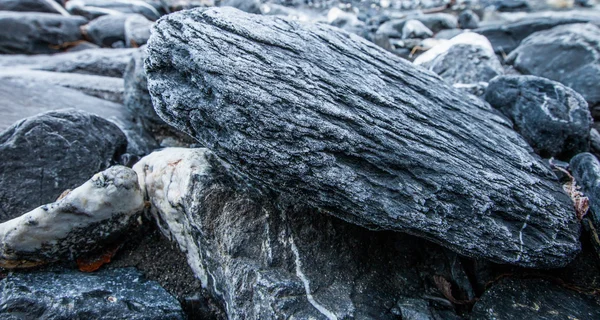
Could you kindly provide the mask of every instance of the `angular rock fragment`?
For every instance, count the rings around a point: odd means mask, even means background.
[[[500,62],[496,56],[488,40],[484,37],[475,33],[467,32],[455,37],[434,47],[415,59],[414,63],[422,66],[438,74],[448,82],[456,87],[460,88],[477,95],[482,95],[485,91],[488,82],[496,76],[503,74],[503,68]]]
[[[261,194],[230,176],[228,168],[207,149],[168,148],[145,157],[134,166],[151,207],[150,211],[164,234],[178,244],[180,249],[187,255],[189,265],[207,290],[224,305],[228,319],[395,319],[409,309],[444,319],[457,317],[452,307],[434,285],[434,276],[438,275],[452,282],[458,298],[469,297],[470,285],[454,254],[454,259],[444,259],[446,250],[420,239],[398,233],[369,231],[314,210],[294,205],[294,200],[286,199],[279,201],[271,194]],[[448,303],[441,307],[435,303],[436,299]],[[424,292],[430,293],[430,298],[422,298]],[[416,301],[417,306],[408,306]]]
[[[430,239],[463,254],[532,267],[554,267],[566,264],[579,250],[579,226],[571,203],[554,176],[504,118],[497,115],[486,104],[447,85],[437,76],[397,57],[356,36],[325,25],[306,24],[285,19],[246,14],[231,8],[218,8],[203,12],[193,10],[172,14],[157,22],[148,45],[149,58],[145,61],[149,88],[155,109],[165,121],[194,137],[226,161],[241,175],[256,185],[293,195],[311,207],[319,208],[350,222],[370,228],[403,231]]]
[[[589,151],[590,132],[592,121],[587,104],[583,97],[573,90],[557,82],[534,76],[502,76],[493,79],[489,84],[485,97],[486,101],[499,110],[513,122],[516,129],[534,149],[538,154],[545,158],[555,157],[564,160],[568,160],[577,153]]]
[[[584,219],[583,223],[590,235],[591,241],[598,254],[600,255],[600,236],[598,232],[600,231],[600,163],[596,157],[589,153],[581,153],[571,159],[570,164],[570,168],[577,185],[582,190],[575,190],[583,193],[581,197],[587,197],[587,203],[584,203],[585,199],[580,199],[582,208],[589,205],[589,210]]]
[[[480,300],[475,304],[471,318],[479,320],[488,319],[546,319],[550,320],[567,319],[595,319],[600,317],[600,301],[597,297],[578,292],[544,280],[536,279],[506,279],[496,284],[483,295]]]
[[[482,27],[473,31],[488,37],[493,46],[496,53],[503,54],[507,54],[519,46],[521,42],[530,35],[536,32],[549,29],[561,25],[579,23],[593,23],[600,26],[600,15],[589,11],[572,11],[568,12],[558,12],[531,14],[522,19],[508,24],[501,24]]]
[[[147,281],[140,272],[132,268],[122,269],[104,270],[96,273],[90,274],[67,270],[59,270],[19,274],[14,272],[0,282],[0,316],[4,319],[121,319],[144,320],[180,320],[185,319],[180,304],[154,281]]]
[[[600,80],[600,28],[592,24],[571,24],[556,27],[549,30],[537,32],[527,38],[508,56],[507,61],[523,74],[528,74],[542,77],[557,81],[575,90],[583,96],[593,110],[600,105],[600,88],[598,84]]]
[[[86,19],[79,17],[66,17],[61,15],[48,13],[18,12],[0,11],[0,54],[30,54],[53,53],[62,51],[82,40],[82,35],[80,30],[80,26],[86,23]]]
[[[115,166],[96,174],[84,184],[71,191],[59,200],[39,207],[18,217],[0,224],[0,268],[24,268],[61,260],[73,260],[83,255],[100,249],[123,236],[144,206],[143,196],[134,170],[121,166]]]
[[[0,221],[6,221],[46,203],[54,201],[64,190],[76,187],[86,181],[93,174],[106,168],[114,161],[118,160],[121,154],[125,152],[127,144],[126,138],[118,127],[109,121],[89,113],[70,109],[46,113],[22,120],[0,133],[0,186]]]

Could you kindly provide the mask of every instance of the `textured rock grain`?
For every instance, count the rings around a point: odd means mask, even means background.
[[[523,139],[512,130],[510,123],[482,102],[447,85],[437,76],[390,54],[359,37],[325,25],[306,24],[285,19],[246,14],[231,7],[204,11],[192,10],[169,15],[157,22],[148,45],[149,58],[145,61],[149,88],[156,112],[168,123],[196,138],[256,185],[269,187],[300,199],[310,206],[325,210],[347,221],[370,228],[403,231],[430,239],[466,255],[533,267],[554,267],[566,264],[579,250],[579,228],[570,199],[562,190],[551,170],[542,163]]]

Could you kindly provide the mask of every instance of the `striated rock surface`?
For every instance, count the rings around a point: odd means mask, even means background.
[[[91,175],[108,167],[124,153],[127,146],[126,137],[116,125],[102,118],[86,112],[71,109],[45,113],[22,120],[0,133],[0,186],[0,221],[5,221],[18,216],[43,204],[53,202],[64,190],[73,188],[85,182]]]
[[[545,158],[555,157],[564,160],[568,160],[577,153],[588,151],[590,142],[590,132],[592,121],[587,104],[583,97],[573,90],[557,82],[534,76],[502,76],[493,79],[488,86],[485,97],[486,101],[496,108],[513,121],[515,128],[535,150],[539,154]]]
[[[154,281],[148,281],[136,270],[132,268],[105,270],[91,274],[87,274],[74,271],[60,270],[20,274],[16,273],[11,274],[5,279],[0,282],[0,317],[10,320],[23,319],[46,319],[50,320],[67,319],[95,319],[170,320],[183,320],[185,317],[179,303]]]
[[[294,205],[293,199],[277,199],[273,194],[260,194],[231,177],[227,168],[207,149],[168,148],[145,157],[134,166],[151,207],[151,212],[163,233],[177,243],[188,259],[188,263],[205,288],[223,305],[229,319],[395,319],[406,314],[423,314],[432,319],[453,319],[457,317],[450,303],[443,297],[434,284],[434,275],[450,280],[459,299],[472,300],[473,294],[468,279],[456,255],[424,240],[400,233],[369,231],[314,210]]]
[[[122,237],[144,207],[143,195],[138,183],[137,175],[133,170],[122,166],[114,166],[93,176],[89,181],[64,195],[55,202],[41,206],[16,218],[0,224],[0,237],[2,245],[0,249],[0,268],[23,268],[60,260],[73,260],[88,253],[98,250]]]
[[[545,280],[533,279],[505,279],[495,285],[485,293],[475,305],[470,319],[482,320],[487,319],[544,319],[548,320],[569,319],[595,319],[600,317],[600,300],[594,296],[584,294]]]
[[[600,163],[594,154],[587,153],[581,153],[572,158],[569,164],[572,174],[581,190],[584,196],[588,198],[589,204],[589,211],[583,220],[583,224],[590,235],[591,242],[599,256],[600,254],[600,239],[598,232],[600,229]]]
[[[30,12],[60,13],[64,11],[59,4],[52,0],[0,0],[0,11],[7,11]]]
[[[566,264],[579,250],[579,227],[570,199],[563,191],[551,170],[545,166],[507,121],[482,102],[447,85],[438,77],[384,51],[359,37],[325,25],[311,25],[284,19],[245,14],[230,7],[204,11],[190,10],[170,15],[158,21],[148,45],[149,58],[145,61],[149,88],[156,111],[170,124],[194,137],[230,164],[233,170],[256,185],[269,187],[302,200],[309,206],[322,209],[347,221],[370,228],[403,231],[430,239],[463,254],[502,262],[535,267],[554,267]]]
[[[546,78],[557,81],[573,89],[582,95],[589,104],[592,109],[600,106],[600,89],[597,85],[600,81],[600,28],[592,24],[572,24],[556,27],[552,29],[535,33],[524,40],[519,47],[508,56],[507,61],[523,74],[529,74]]]
[[[45,13],[0,11],[0,54],[17,54],[21,53],[26,54],[53,53],[62,51],[83,38],[80,30],[80,26],[86,23],[86,19],[79,17],[68,17],[57,14]]]
[[[131,13],[136,13],[144,15],[147,18],[151,20],[155,20],[159,18],[160,14],[156,8],[145,1],[139,0],[69,0],[64,7],[71,13],[84,16],[91,20],[104,15],[115,15]]]

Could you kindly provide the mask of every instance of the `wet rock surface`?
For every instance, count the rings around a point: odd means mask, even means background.
[[[68,270],[57,270],[51,271],[11,274],[5,279],[0,282],[0,313],[4,319],[123,319],[164,319],[181,320],[185,319],[182,309],[176,299],[171,296],[155,282],[146,280],[140,272],[132,268],[105,270],[91,274]]]
[[[346,220],[369,228],[402,231],[420,235],[467,255],[527,266],[547,267],[565,265],[579,249],[579,230],[570,199],[564,194],[553,173],[534,156],[524,141],[510,129],[510,125],[475,98],[461,95],[434,75],[397,58],[354,36],[320,25],[301,24],[293,21],[248,15],[234,9],[221,8],[204,11],[187,11],[171,15],[158,22],[148,46],[149,57],[146,61],[149,88],[157,113],[170,124],[193,136],[255,183],[301,198],[305,204],[322,209]],[[378,83],[377,93],[363,83]],[[220,54],[219,46],[227,47],[227,55]],[[353,68],[341,68],[342,63]]]
[[[508,62],[524,74],[529,74],[543,77],[557,81],[573,89],[581,94],[593,109],[600,103],[600,91],[596,85],[600,79],[600,28],[592,24],[572,24],[556,27],[549,30],[535,33],[524,40],[519,47],[508,56]]]
[[[535,150],[539,154],[545,158],[555,157],[559,159],[567,160],[579,153],[588,151],[590,142],[590,132],[592,121],[589,110],[588,105],[581,95],[557,82],[534,76],[502,76],[493,79],[488,86],[485,97],[486,101],[496,108],[513,121],[515,128]]]
[[[52,202],[65,190],[73,188],[88,180],[90,176],[108,167],[125,151],[127,144],[126,137],[116,125],[104,119],[86,112],[71,110],[46,113],[23,120],[4,130],[0,135],[0,156],[2,164],[0,171],[0,180],[3,187],[0,189],[1,207],[1,220],[5,221],[18,216],[41,205]]]

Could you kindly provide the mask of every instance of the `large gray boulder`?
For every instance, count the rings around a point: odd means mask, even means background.
[[[104,119],[89,113],[70,109],[63,111],[46,113],[22,120],[0,133],[0,195],[0,221],[6,221],[44,204],[52,202],[64,191],[77,186],[88,180],[90,176],[108,167],[124,153],[127,146],[126,137],[116,125]]]
[[[202,284],[219,303],[223,305],[229,319],[398,319],[412,313],[422,315],[423,319],[452,319],[458,317],[449,303],[438,305],[433,300],[446,301],[434,284],[434,276],[440,276],[452,283],[457,299],[471,300],[474,295],[467,276],[456,254],[421,239],[399,233],[370,231],[285,199],[279,199],[271,193],[262,195],[231,176],[228,169],[207,149],[168,148],[154,153],[140,160],[134,167],[150,206],[150,211],[164,234],[175,242],[186,255],[190,266]]]
[[[528,74],[542,77],[557,81],[573,89],[581,94],[593,110],[600,105],[600,87],[596,84],[600,83],[600,28],[592,24],[571,24],[556,27],[552,29],[535,33],[527,38],[508,56],[507,61],[523,74]],[[596,111],[594,115],[599,116],[600,112]]]
[[[0,54],[20,54],[18,53],[28,54],[53,53],[62,51],[78,41],[82,40],[82,34],[79,27],[88,21],[81,17],[68,17],[57,14],[45,13],[0,11]]]
[[[93,20],[82,28],[83,31],[87,38],[93,43],[102,47],[115,48],[122,48],[126,46],[125,41],[125,22],[129,15],[120,14],[118,15],[104,15]]]
[[[0,317],[10,320],[23,319],[45,319],[49,320],[70,319],[102,319],[115,320],[119,319],[146,320],[180,320],[185,319],[179,303],[154,281],[147,281],[140,272],[132,268],[106,270],[91,274],[68,270],[59,270],[19,274],[13,273],[0,282]]]
[[[590,142],[590,129],[593,122],[586,102],[581,95],[557,82],[534,76],[502,76],[493,79],[489,84],[485,97],[486,101],[499,110],[513,122],[516,129],[534,149],[538,154],[545,158],[555,157],[564,160],[568,160],[578,153],[588,151]]]
[[[204,11],[192,10],[172,14],[158,21],[148,45],[149,57],[146,61],[149,91],[156,111],[165,121],[194,137],[230,164],[235,171],[255,185],[267,187],[302,200],[309,206],[321,209],[347,221],[373,229],[401,231],[425,237],[466,255],[532,267],[554,267],[566,264],[579,250],[579,227],[570,198],[565,194],[555,177],[505,119],[484,103],[451,87],[435,75],[387,52],[359,37],[329,26],[247,14],[231,8],[220,8]]]

